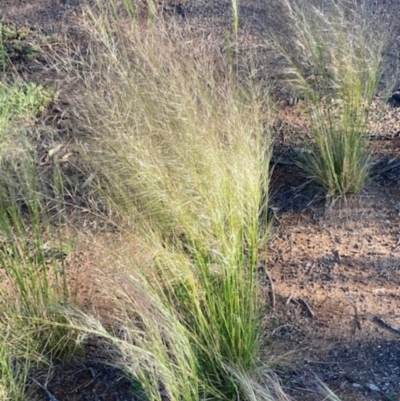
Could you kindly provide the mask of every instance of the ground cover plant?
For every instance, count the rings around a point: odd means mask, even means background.
[[[33,29],[27,26],[18,26],[17,24],[6,21],[0,21],[0,61],[2,70],[5,71],[9,62],[20,61],[24,59],[33,60],[37,57],[38,53],[37,49],[30,42],[32,39]]]
[[[326,4],[314,1],[303,2],[283,0],[293,31],[293,40],[290,47],[276,39],[278,47],[288,63],[288,76],[293,86],[309,103],[308,112],[312,142],[306,145],[308,151],[302,154],[300,164],[306,174],[322,187],[329,197],[357,193],[362,189],[370,177],[371,163],[371,155],[366,136],[367,124],[372,103],[379,87],[385,67],[385,58],[384,54],[390,31],[377,25],[368,7],[351,0],[338,0]]]
[[[17,82],[11,85],[1,81],[0,92],[1,105],[0,114],[0,125],[3,144],[7,139],[7,135],[9,135],[9,127],[23,122],[28,127],[35,119],[38,114],[44,111],[53,98],[51,89],[46,89],[41,85],[31,83]],[[3,145],[5,148],[7,145]]]

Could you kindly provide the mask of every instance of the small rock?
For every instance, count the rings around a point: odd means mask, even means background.
[[[366,387],[371,390],[374,391],[380,391],[379,387],[376,386],[376,385],[369,383],[367,385],[366,383]]]

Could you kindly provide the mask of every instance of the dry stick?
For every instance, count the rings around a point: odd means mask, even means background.
[[[312,318],[316,317],[315,316],[315,314],[308,303],[307,302],[307,301],[302,298],[298,298],[298,301],[302,303],[305,307]]]
[[[309,275],[311,271],[315,266],[315,263],[311,263],[306,273],[306,275]]]
[[[40,383],[35,379],[33,377],[29,377],[33,382],[45,392],[48,397],[50,401],[59,401],[45,386]]]

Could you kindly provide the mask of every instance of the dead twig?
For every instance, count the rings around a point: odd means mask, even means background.
[[[315,313],[313,311],[310,306],[305,299],[301,298],[298,298],[298,301],[303,304],[304,308],[305,307],[309,314],[311,318],[313,318],[315,317]]]
[[[286,305],[290,305],[289,304],[292,300],[293,299],[292,295],[290,295],[287,300],[286,303]]]

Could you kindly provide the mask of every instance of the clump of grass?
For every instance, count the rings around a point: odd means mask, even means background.
[[[51,361],[59,360],[71,354],[76,347],[73,333],[63,328],[54,329],[53,322],[67,322],[63,315],[62,308],[67,306],[69,298],[67,282],[62,258],[60,259],[53,252],[58,247],[61,240],[59,234],[53,230],[37,198],[31,197],[30,201],[18,206],[17,199],[9,199],[1,201],[0,224],[1,233],[0,246],[0,262],[7,277],[1,290],[0,301],[4,314],[0,319],[3,323],[8,321],[15,325],[15,334],[20,327],[35,343],[36,352]]]
[[[21,401],[26,400],[27,392],[26,385],[28,378],[30,364],[24,360],[25,362],[17,361],[16,352],[20,355],[25,353],[17,348],[16,333],[10,333],[10,329],[3,322],[0,326],[0,332],[1,336],[0,341],[0,401],[6,401],[10,400]]]
[[[248,398],[249,378],[258,381],[260,364],[261,320],[266,306],[260,294],[257,265],[258,251],[263,242],[266,225],[260,222],[260,211],[265,208],[268,196],[270,142],[265,119],[256,88],[237,84],[227,65],[217,65],[205,51],[194,47],[188,50],[183,39],[171,26],[167,31],[161,22],[147,31],[135,21],[122,20],[111,26],[103,16],[96,17],[90,29],[97,42],[93,41],[86,72],[79,71],[80,87],[84,94],[73,100],[81,114],[79,125],[92,136],[87,157],[99,174],[102,193],[119,218],[116,222],[126,241],[136,243],[142,251],[113,254],[114,262],[124,274],[124,280],[117,280],[119,290],[113,299],[118,306],[119,325],[124,327],[124,342],[114,339],[124,354],[123,365],[134,376],[140,379],[150,399],[160,399],[160,385],[171,400],[203,398],[208,395],[224,399]],[[116,287],[107,281],[108,289]]]
[[[0,263],[3,275],[0,286],[0,400],[26,400],[31,387],[27,376],[34,374],[37,369],[49,369],[56,363],[64,361],[80,350],[77,341],[77,332],[67,326],[68,320],[64,311],[70,302],[63,257],[56,252],[63,244],[61,232],[50,221],[41,195],[36,190],[37,186],[35,182],[37,175],[33,167],[24,166],[23,176],[15,183],[20,186],[18,194],[12,191],[14,187],[2,187],[0,191]],[[33,176],[28,177],[28,170]],[[13,178],[19,178],[14,173]]]
[[[389,33],[376,25],[363,6],[352,0],[336,0],[326,4],[318,2],[303,2],[295,0],[282,0],[289,15],[293,41],[290,49],[277,40],[278,45],[290,66],[289,75],[291,82],[304,96],[309,103],[309,118],[313,142],[300,162],[306,173],[325,189],[328,196],[344,195],[359,192],[368,180],[371,166],[371,157],[366,137],[367,122],[372,103],[377,92],[384,67],[384,51]]]
[[[0,399],[26,400],[28,387],[27,378],[34,368],[48,366],[71,355],[76,348],[76,334],[64,325],[68,322],[62,309],[67,306],[69,298],[63,262],[52,252],[62,241],[60,231],[51,223],[44,196],[40,192],[40,178],[37,170],[33,143],[27,132],[35,123],[37,114],[43,111],[52,99],[51,92],[39,85],[18,83],[14,85],[0,84],[0,136],[1,140],[0,155],[0,263],[3,275],[0,286]]]

